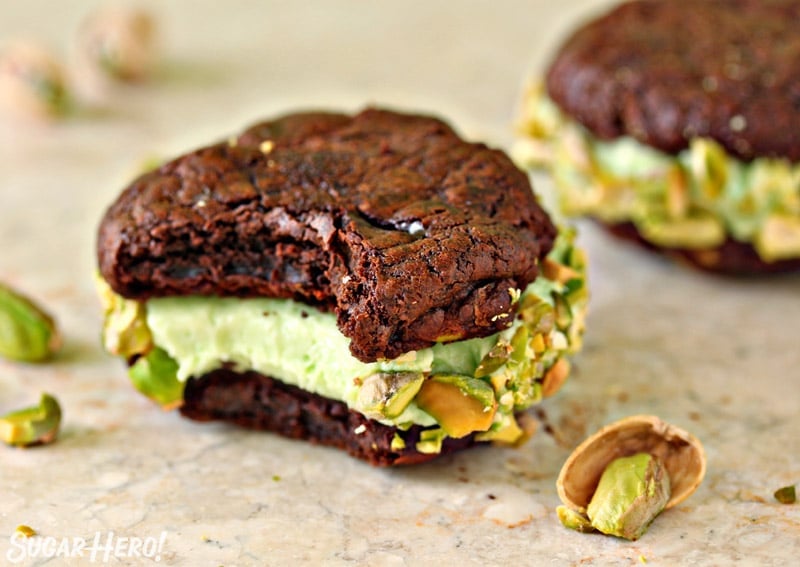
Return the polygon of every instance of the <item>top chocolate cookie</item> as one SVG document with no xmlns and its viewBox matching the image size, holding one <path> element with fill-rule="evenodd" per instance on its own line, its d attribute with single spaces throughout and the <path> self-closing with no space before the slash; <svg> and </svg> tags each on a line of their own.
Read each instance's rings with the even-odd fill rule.
<svg viewBox="0 0 800 567">
<path fill-rule="evenodd" d="M 547 93 L 567 113 L 600 138 L 608 139 L 628 135 L 665 152 L 676 153 L 687 147 L 689 140 L 696 137 L 714 138 L 732 154 L 746 161 L 759 157 L 778 157 L 800 162 L 800 0 L 710 0 L 687 2 L 668 0 L 643 0 L 625 4 L 575 32 L 559 51 L 547 74 Z"/>
<path fill-rule="evenodd" d="M 528 179 L 502 152 L 462 141 L 445 123 L 433 118 L 369 109 L 354 116 L 320 113 L 295 114 L 255 125 L 230 142 L 211 145 L 178 158 L 135 180 L 108 210 L 99 228 L 98 259 L 102 276 L 120 296 L 138 299 L 174 295 L 260 296 L 290 298 L 336 313 L 340 330 L 351 339 L 351 353 L 363 361 L 389 358 L 439 342 L 488 335 L 507 327 L 515 308 L 509 288 L 523 288 L 538 275 L 538 262 L 551 249 L 556 230 L 533 196 Z"/>
</svg>

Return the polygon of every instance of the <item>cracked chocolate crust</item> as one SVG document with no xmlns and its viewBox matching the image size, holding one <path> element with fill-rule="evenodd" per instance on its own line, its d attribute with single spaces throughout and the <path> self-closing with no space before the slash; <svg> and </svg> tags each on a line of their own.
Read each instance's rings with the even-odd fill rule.
<svg viewBox="0 0 800 567">
<path fill-rule="evenodd" d="M 800 0 L 711 0 L 688 2 L 669 0 L 643 0 L 624 4 L 579 29 L 565 42 L 551 64 L 546 79 L 548 94 L 562 110 L 604 140 L 626 135 L 673 155 L 686 148 L 693 137 L 707 137 L 716 140 L 731 154 L 747 162 L 757 157 L 785 158 L 796 163 L 800 158 Z"/>
<path fill-rule="evenodd" d="M 367 418 L 361 414 L 348 409 L 344 403 L 316 395 L 255 372 L 237 372 L 227 369 L 219 369 L 199 378 L 191 378 L 186 385 L 181 413 L 191 419 L 201 421 L 223 421 L 252 429 L 270 431 L 289 438 L 305 440 L 315 444 L 329 446 L 344 450 L 352 456 L 381 467 L 422 463 L 444 454 L 476 445 L 474 434 L 458 439 L 444 438 L 441 454 L 419 453 L 415 447 L 423 428 L 414 425 L 407 431 L 400 432 L 407 445 L 402 449 L 392 449 L 391 444 L 397 429 Z"/>
<path fill-rule="evenodd" d="M 214 144 L 186 154 L 135 180 L 109 209 L 100 224 L 97 253 L 101 275 L 119 295 L 135 299 L 192 294 L 225 296 L 290 298 L 336 313 L 340 330 L 351 339 L 351 354 L 367 362 L 427 347 L 439 341 L 490 335 L 508 326 L 514 313 L 509 288 L 523 288 L 538 276 L 537 262 L 551 250 L 556 230 L 533 196 L 528 178 L 502 152 L 462 141 L 444 122 L 431 118 L 369 108 L 354 116 L 323 113 L 294 114 L 252 126 L 232 142 Z"/>
<path fill-rule="evenodd" d="M 633 223 L 622 223 L 609 225 L 599 223 L 615 236 L 635 243 L 649 250 L 658 252 L 680 261 L 709 272 L 730 275 L 739 275 L 774 274 L 800 271 L 800 258 L 796 258 L 769 262 L 764 261 L 750 244 L 737 241 L 730 237 L 718 247 L 699 249 L 667 248 L 659 247 L 649 242 L 642 237 Z"/>
</svg>

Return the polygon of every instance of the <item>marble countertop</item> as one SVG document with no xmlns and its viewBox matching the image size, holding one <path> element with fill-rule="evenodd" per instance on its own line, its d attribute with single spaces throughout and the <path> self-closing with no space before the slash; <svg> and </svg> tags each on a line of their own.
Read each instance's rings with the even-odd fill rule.
<svg viewBox="0 0 800 567">
<path fill-rule="evenodd" d="M 449 119 L 465 136 L 508 148 L 513 140 L 512 126 L 524 80 L 540 69 L 564 32 L 607 2 L 582 1 L 427 2 L 281 2 L 145 1 L 160 24 L 162 66 L 149 84 L 116 88 L 69 119 L 48 127 L 0 127 L 0 279 L 30 293 L 52 309 L 65 335 L 65 346 L 53 363 L 33 366 L 0 361 L 0 412 L 33 403 L 42 390 L 56 394 L 65 409 L 62 435 L 53 445 L 26 450 L 0 447 L 0 563 L 86 565 L 93 557 L 23 557 L 10 538 L 18 524 L 31 525 L 45 538 L 122 538 L 159 540 L 158 558 L 95 554 L 94 561 L 123 565 L 542 565 L 727 565 L 733 563 L 792 566 L 800 555 L 800 505 L 781 505 L 771 496 L 777 488 L 800 481 L 800 279 L 729 280 L 693 273 L 610 240 L 591 225 L 581 225 L 581 241 L 590 254 L 592 302 L 584 351 L 566 388 L 538 408 L 539 432 L 521 449 L 487 448 L 466 452 L 417 468 L 379 471 L 332 450 L 215 424 L 196 424 L 160 410 L 129 387 L 122 364 L 104 354 L 99 345 L 100 311 L 93 289 L 94 235 L 100 215 L 145 158 L 175 154 L 226 135 L 257 119 L 303 107 L 356 109 L 371 102 L 434 113 Z M 689 500 L 660 516 L 645 536 L 635 543 L 565 530 L 556 519 L 555 477 L 572 447 L 603 424 L 636 413 L 653 413 L 692 432 L 704 443 L 708 457 L 707 479 Z M 22 35 L 41 40 L 66 57 L 81 18 L 99 1 L 3 1 L 0 40 Z M 547 194 L 548 179 L 536 177 L 536 188 Z"/>
</svg>

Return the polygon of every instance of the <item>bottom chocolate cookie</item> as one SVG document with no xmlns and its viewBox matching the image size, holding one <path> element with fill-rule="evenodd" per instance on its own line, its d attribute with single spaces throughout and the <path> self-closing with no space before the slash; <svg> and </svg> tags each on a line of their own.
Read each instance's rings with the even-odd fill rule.
<svg viewBox="0 0 800 567">
<path fill-rule="evenodd" d="M 289 438 L 302 439 L 317 444 L 339 448 L 375 466 L 390 466 L 422 463 L 441 455 L 481 444 L 474 439 L 474 434 L 458 439 L 448 437 L 443 440 L 440 453 L 422 453 L 415 448 L 425 427 L 413 426 L 405 431 L 379 423 L 349 409 L 344 403 L 316 395 L 255 372 L 238 372 L 228 369 L 219 369 L 203 376 L 189 380 L 184 391 L 184 402 L 180 410 L 185 417 L 200 421 L 224 421 L 248 428 L 274 432 Z M 404 440 L 401 448 L 395 439 L 396 433 Z"/>
<path fill-rule="evenodd" d="M 703 249 L 661 248 L 644 239 L 632 223 L 622 223 L 610 225 L 600 223 L 611 233 L 620 238 L 634 242 L 651 251 L 655 251 L 703 270 L 715 273 L 734 275 L 749 275 L 771 273 L 785 273 L 800 270 L 800 258 L 795 258 L 770 262 L 764 261 L 750 244 L 737 241 L 729 238 L 718 247 Z"/>
</svg>

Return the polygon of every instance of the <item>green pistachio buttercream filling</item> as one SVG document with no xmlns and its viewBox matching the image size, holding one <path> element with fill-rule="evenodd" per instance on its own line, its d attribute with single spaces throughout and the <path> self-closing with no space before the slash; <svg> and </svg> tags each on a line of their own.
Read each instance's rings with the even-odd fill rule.
<svg viewBox="0 0 800 567">
<path fill-rule="evenodd" d="M 484 411 L 494 411 L 490 426 L 482 429 L 488 441 L 495 431 L 520 432 L 513 414 L 541 400 L 543 381 L 559 359 L 580 349 L 587 298 L 584 254 L 573 245 L 574 232 L 563 230 L 541 271 L 546 272 L 524 290 L 508 289 L 513 302 L 518 302 L 518 315 L 506 330 L 487 337 L 439 344 L 391 359 L 364 364 L 349 353 L 349 339 L 338 330 L 335 316 L 291 300 L 263 298 L 246 299 L 192 296 L 156 298 L 143 303 L 119 297 L 98 277 L 98 285 L 105 308 L 103 340 L 107 350 L 132 362 L 130 373 L 134 386 L 166 408 L 181 403 L 183 385 L 191 376 L 199 376 L 226 365 L 238 370 L 253 370 L 325 397 L 346 403 L 350 408 L 403 430 L 411 425 L 433 426 L 440 422 L 417 404 L 415 396 L 426 380 L 447 376 L 449 381 L 464 385 L 462 395 L 469 396 L 476 379 L 489 384 L 494 399 L 481 398 Z M 447 435 L 437 428 L 421 449 L 430 449 Z M 427 388 L 427 399 L 435 388 Z"/>
<path fill-rule="evenodd" d="M 610 223 L 632 222 L 643 237 L 658 246 L 688 248 L 708 248 L 720 245 L 729 237 L 752 245 L 765 262 L 800 257 L 800 164 L 777 158 L 757 158 L 748 163 L 731 156 L 715 141 L 705 138 L 692 138 L 688 148 L 675 155 L 664 153 L 628 137 L 608 141 L 598 139 L 574 120 L 567 118 L 547 95 L 540 84 L 530 88 L 525 98 L 521 127 L 524 138 L 515 148 L 515 157 L 527 166 L 547 166 L 552 172 L 563 212 L 570 216 L 589 215 Z M 746 128 L 742 117 L 733 117 L 731 127 Z"/>
</svg>

